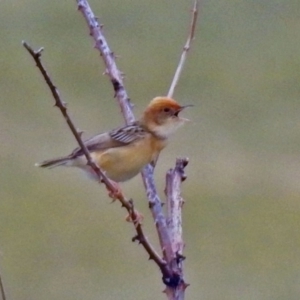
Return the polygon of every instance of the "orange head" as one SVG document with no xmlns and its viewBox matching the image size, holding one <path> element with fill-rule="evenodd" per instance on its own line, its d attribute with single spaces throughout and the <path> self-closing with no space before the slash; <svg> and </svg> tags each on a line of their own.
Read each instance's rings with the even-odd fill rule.
<svg viewBox="0 0 300 300">
<path fill-rule="evenodd" d="M 183 109 L 191 105 L 182 106 L 171 98 L 165 97 L 156 97 L 150 102 L 143 115 L 141 121 L 149 130 L 158 136 L 162 138 L 168 138 L 172 133 L 189 120 L 181 117 L 180 118 L 179 114 Z"/>
</svg>

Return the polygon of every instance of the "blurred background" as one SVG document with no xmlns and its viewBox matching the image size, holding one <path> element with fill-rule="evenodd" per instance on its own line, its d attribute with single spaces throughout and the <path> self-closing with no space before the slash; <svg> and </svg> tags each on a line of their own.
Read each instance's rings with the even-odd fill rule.
<svg viewBox="0 0 300 300">
<path fill-rule="evenodd" d="M 191 284 L 187 291 L 186 299 L 299 300 L 300 286 L 300 117 L 300 2 L 296 0 L 237 1 L 203 0 L 195 41 L 174 97 L 182 103 L 196 105 L 184 114 L 193 121 L 175 135 L 170 145 L 161 155 L 155 176 L 162 199 L 166 171 L 173 165 L 177 156 L 188 156 L 191 162 L 187 169 L 188 179 L 183 185 L 182 193 L 186 201 L 183 212 L 186 261 L 185 265 L 186 281 Z M 0 129 L 0 186 L 0 269 L 8 299 L 73 299 L 165 299 L 160 273 L 140 246 L 131 242 L 134 231 L 131 224 L 125 222 L 125 212 L 118 203 L 111 204 L 104 188 L 86 179 L 79 171 L 63 168 L 44 170 L 33 167 L 35 162 L 70 153 L 76 143 L 59 111 L 53 107 L 53 98 L 32 59 L 22 46 L 20 41 L 25 40 L 34 48 L 45 47 L 43 62 L 61 93 L 77 126 L 85 132 L 85 138 L 124 124 L 108 78 L 102 75 L 104 68 L 98 52 L 94 48 L 84 19 L 77 10 L 75 1 L 19 0 L 1 0 L 0 5 Z M 150 1 L 126 0 L 93 0 L 90 4 L 104 27 L 106 37 L 111 47 L 119 57 L 118 66 L 126 75 L 125 84 L 138 116 L 151 98 L 167 93 L 187 35 L 193 1 L 173 0 Z M 145 231 L 153 243 L 157 244 L 156 234 L 139 176 L 122 185 L 127 196 L 133 198 L 138 208 L 145 216 Z"/>
</svg>

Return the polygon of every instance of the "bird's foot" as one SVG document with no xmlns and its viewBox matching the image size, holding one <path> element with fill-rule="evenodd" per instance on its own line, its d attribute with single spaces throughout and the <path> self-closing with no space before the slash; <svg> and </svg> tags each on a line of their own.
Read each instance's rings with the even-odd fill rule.
<svg viewBox="0 0 300 300">
<path fill-rule="evenodd" d="M 114 190 L 113 191 L 109 189 L 108 190 L 108 194 L 110 198 L 112 198 L 113 203 L 116 199 L 118 199 L 123 196 L 122 191 L 120 186 L 117 182 L 110 180 L 112 181 L 110 181 L 114 188 Z"/>
<path fill-rule="evenodd" d="M 135 226 L 140 225 L 141 225 L 144 219 L 144 216 L 136 210 L 134 210 L 133 214 L 128 214 L 125 220 L 128 222 L 130 222 L 134 223 Z"/>
</svg>

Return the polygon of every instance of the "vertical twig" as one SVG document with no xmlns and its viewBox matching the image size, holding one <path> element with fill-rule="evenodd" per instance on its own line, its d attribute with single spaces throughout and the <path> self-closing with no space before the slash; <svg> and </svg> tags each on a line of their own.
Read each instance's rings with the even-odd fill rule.
<svg viewBox="0 0 300 300">
<path fill-rule="evenodd" d="M 167 225 L 170 232 L 171 237 L 172 241 L 172 246 L 174 253 L 181 255 L 183 254 L 182 226 L 182 215 L 181 211 L 184 202 L 181 196 L 181 183 L 186 179 L 186 175 L 184 169 L 188 163 L 188 158 L 177 158 L 175 168 L 169 170 L 166 176 L 166 189 L 165 191 L 167 199 Z"/>
<path fill-rule="evenodd" d="M 184 244 L 182 234 L 182 207 L 184 202 L 181 196 L 180 188 L 181 182 L 185 180 L 186 176 L 184 170 L 188 163 L 187 157 L 182 159 L 177 159 L 176 162 L 175 168 L 169 170 L 166 176 L 166 186 L 165 191 L 167 199 L 167 225 L 171 240 L 172 251 L 175 255 L 175 259 L 170 262 L 173 273 L 178 274 L 178 285 L 174 286 L 167 285 L 165 292 L 169 300 L 183 300 L 185 296 L 185 290 L 188 285 L 184 280 L 183 265 L 182 263 L 185 258 L 183 255 Z M 168 97 L 173 97 L 174 92 L 177 85 L 185 63 L 187 55 L 195 36 L 195 32 L 198 14 L 199 0 L 195 0 L 192 12 L 192 18 L 188 37 L 182 53 L 174 76 L 168 92 Z"/>
<path fill-rule="evenodd" d="M 6 300 L 6 296 L 3 283 L 1 276 L 0 274 L 0 288 L 1 296 L 2 300 Z"/>
<path fill-rule="evenodd" d="M 179 63 L 178 65 L 174 76 L 170 87 L 168 93 L 168 97 L 173 97 L 174 92 L 175 88 L 177 85 L 185 63 L 187 56 L 189 49 L 190 51 L 191 44 L 194 39 L 195 35 L 196 23 L 197 23 L 198 11 L 199 4 L 198 0 L 195 0 L 194 5 L 192 12 L 192 19 L 189 32 L 188 38 L 182 52 Z"/>
<path fill-rule="evenodd" d="M 179 278 L 180 278 L 178 286 L 174 287 L 167 287 L 165 291 L 168 296 L 170 300 L 177 299 L 184 299 L 184 292 L 188 284 L 185 283 L 183 276 L 183 267 L 182 262 L 185 258 L 183 255 L 184 244 L 182 234 L 182 208 L 184 201 L 181 195 L 181 183 L 186 179 L 186 175 L 184 169 L 188 163 L 188 158 L 183 158 L 178 160 L 177 158 L 175 168 L 171 169 L 167 172 L 166 179 L 166 185 L 165 192 L 167 200 L 167 225 L 171 238 L 173 254 L 174 252 L 176 254 L 176 258 L 172 262 L 172 269 L 175 270 Z"/>
<path fill-rule="evenodd" d="M 147 165 L 142 172 L 142 177 L 144 185 L 146 189 L 147 196 L 149 203 L 149 207 L 151 211 L 158 234 L 159 240 L 163 255 L 164 259 L 167 263 L 169 269 L 169 273 L 174 275 L 166 277 L 163 277 L 163 282 L 167 285 L 171 285 L 176 284 L 178 280 L 177 275 L 173 273 L 170 267 L 170 263 L 174 258 L 174 254 L 172 250 L 172 245 L 170 235 L 168 230 L 167 225 L 166 219 L 162 207 L 163 205 L 157 192 L 155 184 L 153 175 L 154 167 L 150 165 Z"/>
</svg>

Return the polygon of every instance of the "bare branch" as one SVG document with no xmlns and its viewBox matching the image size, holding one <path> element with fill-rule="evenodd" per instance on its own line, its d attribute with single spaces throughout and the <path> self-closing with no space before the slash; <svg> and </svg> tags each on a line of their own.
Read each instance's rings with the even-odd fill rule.
<svg viewBox="0 0 300 300">
<path fill-rule="evenodd" d="M 103 33 L 101 26 L 99 24 L 98 20 L 93 13 L 87 0 L 77 0 L 78 8 L 83 15 L 90 29 L 90 34 L 93 38 L 95 42 L 95 48 L 99 50 L 106 67 L 105 73 L 110 77 L 113 87 L 124 117 L 127 124 L 131 123 L 134 119 L 131 106 L 128 100 L 129 98 L 124 87 L 120 74 L 121 74 L 116 65 L 113 53 L 108 45 Z M 169 263 L 173 258 L 171 241 L 166 224 L 166 219 L 163 213 L 161 201 L 156 190 L 153 174 L 153 166 L 147 165 L 142 172 L 142 176 L 146 191 L 150 207 L 158 233 L 160 244 L 163 254 L 164 259 Z M 169 273 L 168 277 L 165 277 L 164 280 L 172 280 L 171 272 L 169 270 L 163 274 Z"/>
<path fill-rule="evenodd" d="M 1 276 L 0 274 L 0 291 L 2 300 L 6 300 L 6 295 L 4 289 L 4 287 Z"/>
<path fill-rule="evenodd" d="M 95 42 L 95 48 L 99 50 L 106 67 L 105 73 L 109 76 L 115 92 L 115 96 L 119 103 L 123 116 L 127 125 L 131 123 L 135 120 L 132 110 L 132 106 L 124 86 L 122 78 L 122 74 L 117 67 L 115 60 L 115 54 L 110 48 L 107 42 L 102 30 L 103 26 L 99 24 L 98 19 L 94 14 L 89 5 L 88 1 L 82 0 L 77 0 L 78 9 L 83 15 L 86 21 L 90 31 L 90 34 L 93 38 Z"/>
<path fill-rule="evenodd" d="M 25 42 L 23 40 L 23 45 L 28 51 L 31 55 L 35 61 L 37 66 L 42 74 L 46 82 L 50 89 L 55 100 L 55 104 L 61 111 L 69 127 L 77 141 L 83 152 L 87 160 L 87 164 L 93 169 L 95 173 L 98 177 L 99 181 L 104 183 L 106 187 L 115 198 L 121 202 L 122 206 L 124 206 L 128 212 L 129 216 L 133 223 L 137 234 L 133 239 L 133 241 L 138 240 L 143 246 L 149 255 L 149 258 L 154 260 L 161 270 L 164 276 L 170 276 L 166 266 L 166 262 L 162 259 L 149 242 L 144 233 L 140 221 L 140 214 L 134 207 L 132 200 L 127 200 L 121 191 L 116 188 L 112 182 L 101 170 L 97 164 L 93 161 L 87 148 L 81 138 L 81 133 L 76 128 L 67 111 L 67 107 L 65 102 L 61 98 L 58 90 L 52 81 L 41 61 L 41 54 L 44 48 L 40 48 L 39 50 L 35 51 Z"/>
<path fill-rule="evenodd" d="M 76 128 L 67 112 L 67 104 L 62 100 L 56 87 L 52 82 L 49 76 L 40 59 L 42 54 L 43 48 L 38 49 L 40 50 L 35 51 L 23 40 L 23 45 L 28 51 L 31 55 L 35 61 L 37 66 L 42 74 L 46 82 L 50 89 L 55 100 L 55 105 L 59 108 L 65 119 L 76 140 L 81 148 L 87 160 L 87 164 L 92 168 L 99 178 L 99 181 L 104 182 L 109 189 L 109 190 L 114 191 L 115 188 L 111 182 L 104 174 L 97 165 L 92 159 L 88 150 L 81 138 L 81 133 Z"/>
<path fill-rule="evenodd" d="M 185 258 L 183 255 L 184 244 L 182 234 L 182 208 L 184 201 L 181 195 L 181 183 L 186 179 L 186 175 L 184 169 L 188 163 L 188 158 L 183 158 L 178 160 L 177 158 L 175 168 L 169 170 L 166 176 L 166 185 L 165 192 L 167 200 L 167 221 L 168 229 L 170 233 L 172 245 L 172 249 L 176 256 L 172 263 L 172 270 L 178 274 L 179 280 L 179 284 L 175 288 L 167 287 L 165 291 L 169 299 L 175 299 L 179 300 L 184 298 L 184 292 L 188 284 L 185 283 L 183 276 L 183 266 L 182 262 Z"/>
<path fill-rule="evenodd" d="M 165 216 L 163 212 L 162 206 L 162 202 L 159 197 L 156 188 L 153 175 L 154 167 L 148 164 L 144 169 L 142 173 L 143 182 L 147 193 L 147 197 L 149 201 L 149 207 L 151 211 L 157 230 L 160 244 L 163 254 L 164 259 L 169 263 L 174 259 L 174 254 L 172 250 L 172 245 L 170 235 L 168 230 Z M 165 280 L 171 280 L 170 278 Z"/>
<path fill-rule="evenodd" d="M 189 49 L 190 51 L 191 44 L 194 39 L 197 20 L 198 14 L 199 0 L 195 0 L 194 6 L 192 12 L 192 18 L 188 37 L 185 45 L 183 49 L 179 63 L 176 70 L 175 74 L 168 92 L 168 97 L 173 97 L 174 92 L 175 88 L 177 85 L 185 63 L 187 56 Z"/>
<path fill-rule="evenodd" d="M 166 176 L 166 188 L 165 192 L 167 197 L 167 223 L 169 231 L 171 236 L 173 249 L 174 253 L 179 253 L 181 256 L 183 251 L 182 230 L 182 207 L 184 202 L 181 196 L 181 182 L 186 179 L 186 175 L 184 169 L 188 163 L 188 158 L 177 158 L 175 168 L 169 170 Z"/>
</svg>

